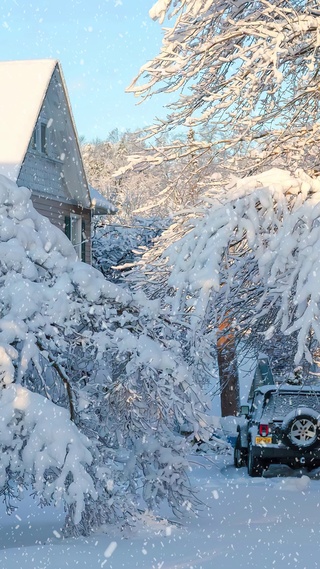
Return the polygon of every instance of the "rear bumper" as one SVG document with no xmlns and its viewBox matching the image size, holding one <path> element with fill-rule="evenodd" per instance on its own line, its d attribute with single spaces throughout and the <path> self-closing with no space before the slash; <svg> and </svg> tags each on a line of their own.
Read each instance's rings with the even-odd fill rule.
<svg viewBox="0 0 320 569">
<path fill-rule="evenodd" d="M 253 445 L 252 448 L 253 455 L 263 460 L 267 460 L 287 464 L 306 464 L 315 465 L 316 463 L 320 463 L 320 448 L 318 447 L 310 449 L 306 448 L 298 449 L 293 449 L 282 444 L 280 445 L 274 445 L 272 444 L 263 446 L 257 445 Z"/>
</svg>

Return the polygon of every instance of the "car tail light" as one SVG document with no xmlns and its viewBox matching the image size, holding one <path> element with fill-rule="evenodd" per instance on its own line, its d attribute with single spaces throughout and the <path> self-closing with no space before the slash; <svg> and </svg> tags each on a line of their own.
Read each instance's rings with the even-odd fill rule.
<svg viewBox="0 0 320 569">
<path fill-rule="evenodd" d="M 260 424 L 259 427 L 259 435 L 264 437 L 268 435 L 269 433 L 269 425 L 267 424 Z"/>
</svg>

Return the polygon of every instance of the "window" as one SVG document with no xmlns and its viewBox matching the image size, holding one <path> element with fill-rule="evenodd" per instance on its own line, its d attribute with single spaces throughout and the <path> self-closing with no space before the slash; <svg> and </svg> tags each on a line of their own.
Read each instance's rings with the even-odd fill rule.
<svg viewBox="0 0 320 569">
<path fill-rule="evenodd" d="M 41 120 L 36 126 L 33 132 L 31 141 L 31 145 L 32 149 L 43 154 L 48 155 L 48 134 L 47 123 Z"/>
<path fill-rule="evenodd" d="M 65 233 L 72 243 L 79 259 L 85 262 L 85 248 L 86 242 L 85 227 L 85 223 L 81 216 L 76 214 L 71 214 L 65 217 Z"/>
<path fill-rule="evenodd" d="M 47 154 L 48 153 L 47 148 L 47 141 L 48 143 L 47 136 L 47 126 L 45 123 L 41 123 L 40 126 L 40 152 L 43 153 Z"/>
</svg>

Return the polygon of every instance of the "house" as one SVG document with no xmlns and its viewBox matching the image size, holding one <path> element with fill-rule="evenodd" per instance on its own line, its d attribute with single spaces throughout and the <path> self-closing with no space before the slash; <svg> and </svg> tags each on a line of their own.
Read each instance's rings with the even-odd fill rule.
<svg viewBox="0 0 320 569">
<path fill-rule="evenodd" d="M 73 243 L 79 258 L 87 262 L 91 262 L 91 227 L 92 215 L 114 213 L 115 209 L 103 196 L 92 198 L 84 170 L 77 133 L 65 83 L 59 61 L 50 59 L 46 60 L 13 61 L 0 62 L 0 173 L 14 181 L 20 186 L 31 188 L 33 205 L 41 214 L 49 218 L 52 223 L 64 231 Z"/>
</svg>

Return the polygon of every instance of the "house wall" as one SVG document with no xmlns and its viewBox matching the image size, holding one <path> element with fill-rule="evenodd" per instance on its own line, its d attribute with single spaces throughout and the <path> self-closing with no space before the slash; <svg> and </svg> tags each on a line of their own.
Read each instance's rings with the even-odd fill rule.
<svg viewBox="0 0 320 569">
<path fill-rule="evenodd" d="M 64 232 L 65 232 L 65 218 L 71 214 L 81 215 L 85 223 L 85 231 L 87 239 L 85 247 L 85 260 L 87 263 L 91 263 L 91 211 L 83 208 L 48 198 L 32 193 L 32 201 L 35 208 L 40 214 L 46 217 L 56 226 Z"/>
</svg>

